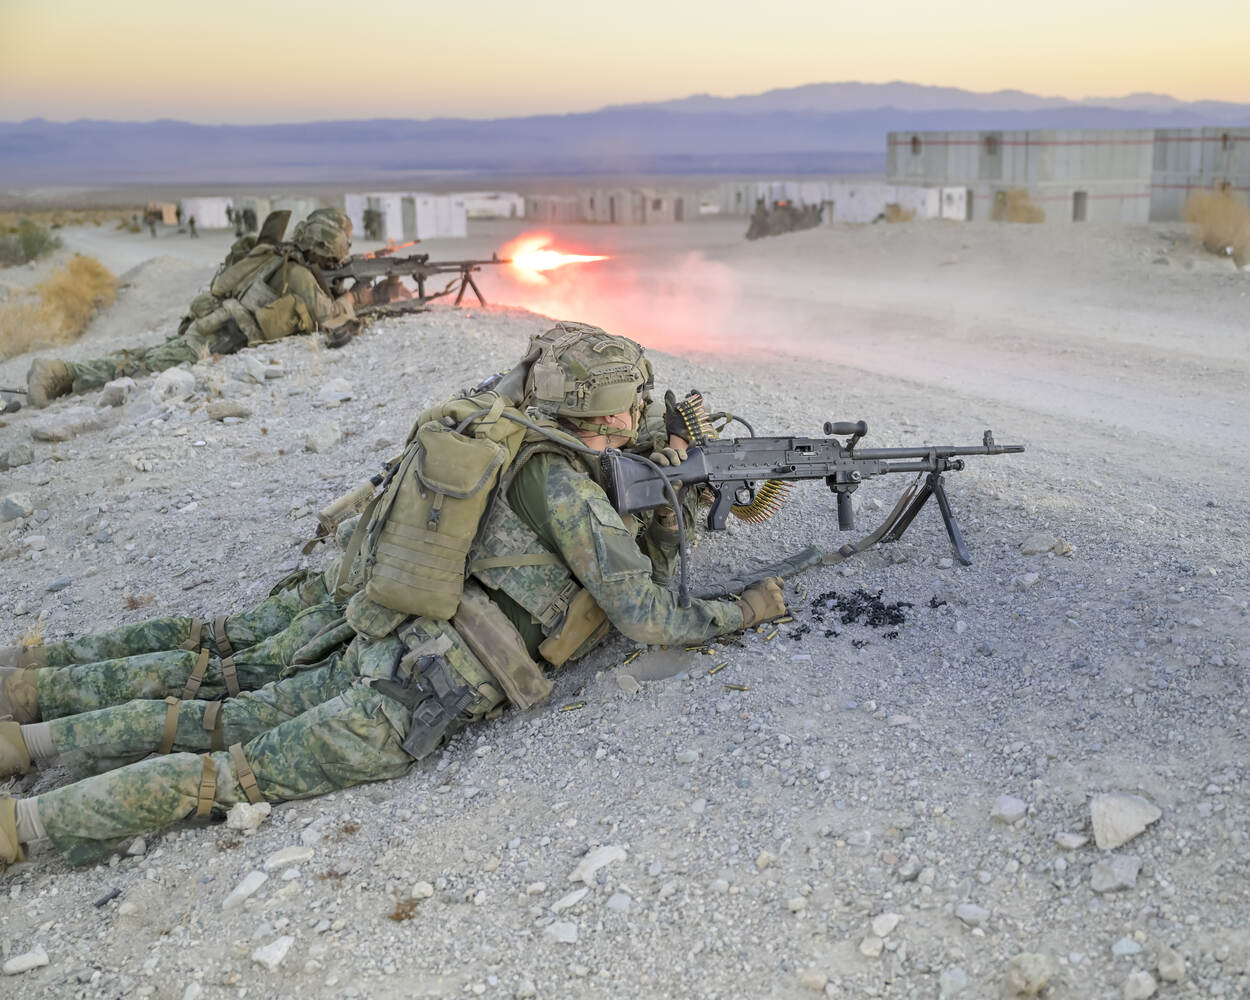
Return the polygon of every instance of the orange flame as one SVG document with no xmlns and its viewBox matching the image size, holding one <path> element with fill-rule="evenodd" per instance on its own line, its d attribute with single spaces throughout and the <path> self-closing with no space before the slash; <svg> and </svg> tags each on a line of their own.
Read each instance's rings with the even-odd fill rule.
<svg viewBox="0 0 1250 1000">
<path fill-rule="evenodd" d="M 506 247 L 501 255 L 510 261 L 519 279 L 526 283 L 544 283 L 548 280 L 541 272 L 551 271 L 569 264 L 608 260 L 608 256 L 565 253 L 548 247 L 555 237 L 547 233 L 530 233 L 519 236 Z"/>
</svg>

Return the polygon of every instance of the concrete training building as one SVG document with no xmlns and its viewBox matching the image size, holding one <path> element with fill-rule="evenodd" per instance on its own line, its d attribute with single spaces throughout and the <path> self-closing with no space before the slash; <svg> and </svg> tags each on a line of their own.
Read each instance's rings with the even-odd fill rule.
<svg viewBox="0 0 1250 1000">
<path fill-rule="evenodd" d="M 944 209 L 948 191 L 965 190 L 964 218 L 969 220 L 1001 217 L 1010 190 L 1024 190 L 1050 221 L 1145 222 L 1179 220 L 1188 195 L 1194 190 L 1223 188 L 1250 193 L 1250 128 L 1203 128 L 1197 129 L 1059 130 L 956 132 L 894 132 L 888 136 L 888 183 L 942 189 L 943 217 L 949 217 Z"/>
<path fill-rule="evenodd" d="M 439 238 L 461 238 L 467 235 L 467 218 L 466 203 L 463 195 L 440 195 L 417 192 L 400 192 L 396 193 L 349 193 L 344 195 L 344 210 L 352 222 L 355 239 L 365 239 L 364 213 L 367 209 L 380 213 L 379 239 L 398 242 Z"/>
</svg>

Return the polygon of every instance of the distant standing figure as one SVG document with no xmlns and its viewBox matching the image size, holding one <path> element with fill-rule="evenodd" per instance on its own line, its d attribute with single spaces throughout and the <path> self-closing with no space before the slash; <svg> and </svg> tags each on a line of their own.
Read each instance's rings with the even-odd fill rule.
<svg viewBox="0 0 1250 1000">
<path fill-rule="evenodd" d="M 148 225 L 152 238 L 157 238 L 155 219 L 153 215 L 149 214 L 147 218 Z"/>
<path fill-rule="evenodd" d="M 175 209 L 175 213 L 176 223 L 181 226 L 182 216 L 182 209 L 180 204 L 178 204 Z"/>
<path fill-rule="evenodd" d="M 190 214 L 188 217 L 188 224 L 191 238 L 198 238 L 198 235 L 196 227 L 196 222 L 194 214 Z"/>
</svg>

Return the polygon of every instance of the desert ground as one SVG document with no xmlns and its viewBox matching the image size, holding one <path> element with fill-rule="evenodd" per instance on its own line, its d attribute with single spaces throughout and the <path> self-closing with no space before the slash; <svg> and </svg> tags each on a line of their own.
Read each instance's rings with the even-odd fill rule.
<svg viewBox="0 0 1250 1000">
<path fill-rule="evenodd" d="M 417 411 L 511 363 L 548 316 L 593 321 L 651 347 L 661 387 L 702 389 L 712 406 L 745 416 L 760 434 L 819 435 L 824 420 L 867 420 L 870 445 L 978 444 L 985 428 L 1026 453 L 977 459 L 946 478 L 974 563 L 954 564 L 937 510 L 927 508 L 901 541 L 787 581 L 793 622 L 693 649 L 644 649 L 620 637 L 557 674 L 549 703 L 470 728 L 403 779 L 277 806 L 255 830 L 188 824 L 147 837 L 105 864 L 74 871 L 46 845 L 0 876 L 0 960 L 42 951 L 48 963 L 0 982 L 0 994 L 24 997 L 810 997 L 1250 997 L 1250 712 L 1243 666 L 1250 656 L 1250 522 L 1245 505 L 1250 449 L 1250 275 L 1194 248 L 1183 226 L 1104 228 L 913 223 L 831 227 L 746 244 L 743 219 L 660 228 L 558 227 L 556 246 L 612 256 L 535 287 L 488 269 L 479 282 L 492 303 L 377 322 L 340 351 L 300 337 L 193 367 L 195 384 L 160 397 L 150 376 L 116 407 L 93 394 L 2 417 L 0 459 L 29 447 L 34 457 L 0 474 L 0 497 L 16 497 L 0 545 L 0 642 L 38 633 L 51 640 L 165 612 L 226 613 L 253 605 L 290 569 L 328 557 L 300 555 L 319 508 L 376 470 L 400 446 Z M 91 227 L 61 232 L 67 249 L 95 256 L 125 281 L 117 300 L 63 356 L 85 357 L 166 337 L 230 244 L 229 233 L 138 235 Z M 857 535 L 839 535 L 831 496 L 821 483 L 802 484 L 771 522 L 700 535 L 692 551 L 695 587 L 815 543 L 828 551 L 875 527 L 906 483 L 894 475 L 862 486 Z M 421 246 L 439 258 L 489 256 L 526 227 L 476 223 L 468 239 Z M 1102 850 L 1091 822 L 1110 796 L 1139 796 L 1131 840 Z M 901 607 L 902 623 L 876 626 L 845 611 L 859 590 Z M 33 794 L 74 777 L 61 768 L 15 781 L 17 794 Z M 0 289 L 28 285 L 56 261 L 0 273 Z M 29 356 L 0 363 L 0 386 L 23 384 Z M 268 877 L 239 907 L 222 905 L 252 871 Z M 225 398 L 247 415 L 215 421 L 207 404 Z"/>
</svg>

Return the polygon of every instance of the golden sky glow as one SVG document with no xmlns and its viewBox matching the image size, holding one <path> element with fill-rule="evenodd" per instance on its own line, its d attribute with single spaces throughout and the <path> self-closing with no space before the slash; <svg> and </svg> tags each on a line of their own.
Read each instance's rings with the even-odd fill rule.
<svg viewBox="0 0 1250 1000">
<path fill-rule="evenodd" d="M 488 117 L 590 110 L 608 104 L 665 99 L 703 92 L 726 96 L 823 81 L 907 81 L 987 91 L 1008 88 L 1064 97 L 1118 96 L 1137 91 L 1166 93 L 1179 98 L 1250 102 L 1250 0 L 1209 0 L 1199 6 L 1152 0 L 1054 0 L 1030 4 L 998 0 L 890 0 L 778 0 L 750 5 L 714 0 L 633 0 L 628 5 L 589 0 L 510 2 L 367 0 L 357 5 L 293 0 L 221 0 L 194 4 L 178 0 L 0 0 L 0 120 L 98 118 L 142 120 L 164 117 L 206 122 L 262 122 L 375 117 Z"/>
</svg>

